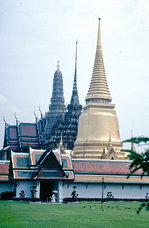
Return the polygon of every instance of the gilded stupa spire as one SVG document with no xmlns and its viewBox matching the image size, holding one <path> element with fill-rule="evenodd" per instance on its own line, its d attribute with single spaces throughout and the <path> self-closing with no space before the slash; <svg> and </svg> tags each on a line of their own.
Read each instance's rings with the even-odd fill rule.
<svg viewBox="0 0 149 228">
<path fill-rule="evenodd" d="M 88 103 L 92 102 L 103 103 L 110 103 L 112 99 L 110 95 L 110 94 L 107 82 L 106 77 L 104 66 L 102 51 L 101 37 L 100 24 L 100 17 L 99 19 L 98 30 L 97 43 L 96 52 L 92 77 L 88 93 L 86 98 L 86 102 Z"/>
<path fill-rule="evenodd" d="M 93 72 L 88 93 L 86 99 L 86 104 L 83 109 L 83 111 L 80 116 L 79 119 L 78 131 L 73 152 L 73 158 L 82 159 L 82 158 L 93 159 L 98 159 L 102 158 L 107 159 L 125 159 L 125 153 L 121 151 L 122 145 L 119 133 L 118 119 L 116 115 L 116 111 L 114 109 L 115 105 L 111 103 L 112 98 L 111 98 L 106 78 L 103 60 L 102 51 L 101 39 L 100 24 L 100 18 L 99 20 L 98 29 L 97 44 Z"/>
</svg>

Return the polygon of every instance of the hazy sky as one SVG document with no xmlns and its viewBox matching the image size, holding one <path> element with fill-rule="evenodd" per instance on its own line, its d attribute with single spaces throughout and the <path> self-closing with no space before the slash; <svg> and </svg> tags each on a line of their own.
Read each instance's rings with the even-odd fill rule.
<svg viewBox="0 0 149 228">
<path fill-rule="evenodd" d="M 101 17 L 101 26 L 103 53 L 106 74 L 110 90 L 116 109 L 119 121 L 121 139 L 123 140 L 130 137 L 130 132 L 132 128 L 134 136 L 149 136 L 149 105 L 147 92 L 149 87 L 149 0 L 0 0 L 0 130 L 0 147 L 2 147 L 4 130 L 3 114 L 8 124 L 15 124 L 14 112 L 21 122 L 33 122 L 35 119 L 33 113 L 34 109 L 39 117 L 39 112 L 38 108 L 39 104 L 44 114 L 48 109 L 52 91 L 53 75 L 56 69 L 58 59 L 60 63 L 60 69 L 63 75 L 65 104 L 69 103 L 71 95 L 74 72 L 75 44 L 76 38 L 78 41 L 78 86 L 80 102 L 84 105 L 91 78 L 96 48 L 98 17 Z"/>
</svg>

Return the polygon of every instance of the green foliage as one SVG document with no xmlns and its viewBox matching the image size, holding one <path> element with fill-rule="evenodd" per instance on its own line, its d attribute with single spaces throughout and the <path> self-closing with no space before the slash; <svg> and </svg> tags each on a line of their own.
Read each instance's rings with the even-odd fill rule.
<svg viewBox="0 0 149 228">
<path fill-rule="evenodd" d="M 30 187 L 31 197 L 33 201 L 35 198 L 36 192 L 37 192 L 35 184 L 34 186 Z"/>
<path fill-rule="evenodd" d="M 129 167 L 130 171 L 130 174 L 128 174 L 128 178 L 134 173 L 139 170 L 141 170 L 141 179 L 144 175 L 148 175 L 149 177 L 149 149 L 148 149 L 143 153 L 144 152 L 140 153 L 140 154 L 132 150 L 124 150 L 122 151 L 129 152 L 129 154 L 128 156 L 132 162 Z M 133 138 L 123 141 L 123 143 L 128 142 L 137 144 L 142 143 L 147 143 L 149 140 L 149 138 L 147 137 L 139 137 L 137 138 Z M 149 203 L 142 203 L 137 210 L 137 214 L 139 214 L 142 209 L 145 208 L 147 210 L 149 210 Z"/>
<path fill-rule="evenodd" d="M 145 203 L 145 202 L 141 204 L 137 210 L 136 213 L 139 214 L 142 209 L 145 208 L 146 211 L 149 211 L 149 203 Z"/>
<path fill-rule="evenodd" d="M 142 142 L 145 143 L 149 142 L 149 138 L 147 137 L 134 137 L 130 139 L 128 139 L 123 141 L 123 143 L 130 143 L 128 142 L 138 144 Z"/>
<path fill-rule="evenodd" d="M 73 186 L 73 190 L 71 194 L 73 200 L 77 200 L 78 194 L 76 192 L 76 186 Z"/>
<path fill-rule="evenodd" d="M 129 152 L 129 155 L 128 156 L 132 162 L 129 168 L 130 168 L 130 172 L 129 176 L 139 170 L 143 171 L 142 172 L 141 177 L 146 174 L 147 175 L 149 175 L 149 149 L 148 149 L 143 153 L 144 152 L 140 153 L 140 154 L 132 150 L 124 150 L 122 151 Z M 145 143 L 149 141 L 149 138 L 145 137 L 147 138 L 141 137 L 137 137 L 139 138 L 133 138 L 123 141 L 123 143 L 126 142 L 134 143 L 138 144 L 142 142 L 146 142 Z"/>
<path fill-rule="evenodd" d="M 25 194 L 23 189 L 19 194 L 21 199 L 25 198 Z"/>
<path fill-rule="evenodd" d="M 131 174 L 136 172 L 136 171 L 140 170 L 142 171 L 141 176 L 141 177 L 145 175 L 145 174 L 148 175 L 149 175 L 149 149 L 147 150 L 143 153 L 138 154 L 137 152 L 131 151 L 129 155 L 128 156 L 132 162 L 129 168 L 130 168 Z"/>
<path fill-rule="evenodd" d="M 1 194 L 1 198 L 4 199 L 12 199 L 12 198 L 14 195 L 14 193 L 10 191 L 5 191 L 7 192 L 2 192 Z"/>
</svg>

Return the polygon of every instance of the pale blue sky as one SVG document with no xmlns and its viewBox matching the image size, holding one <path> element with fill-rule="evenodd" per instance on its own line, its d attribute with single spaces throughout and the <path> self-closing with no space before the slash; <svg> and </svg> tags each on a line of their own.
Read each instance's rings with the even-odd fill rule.
<svg viewBox="0 0 149 228">
<path fill-rule="evenodd" d="M 60 62 L 60 69 L 63 75 L 65 103 L 69 104 L 72 88 L 74 69 L 75 41 L 78 40 L 78 86 L 80 101 L 84 106 L 86 96 L 91 78 L 95 54 L 97 34 L 98 17 L 101 17 L 101 26 L 104 62 L 108 82 L 113 101 L 116 105 L 116 109 L 119 120 L 121 139 L 123 140 L 129 137 L 132 128 L 134 136 L 149 136 L 149 105 L 147 92 L 149 83 L 149 4 L 148 0 L 44 0 L 0 0 L 0 125 L 1 129 L 0 134 L 0 147 L 2 146 L 4 130 L 3 115 L 8 123 L 15 124 L 14 114 L 16 111 L 18 119 L 22 122 L 30 122 L 34 121 L 34 109 L 39 117 L 38 105 L 44 112 L 48 111 L 48 107 L 52 91 L 53 75 L 56 69 L 58 59 Z"/>
</svg>

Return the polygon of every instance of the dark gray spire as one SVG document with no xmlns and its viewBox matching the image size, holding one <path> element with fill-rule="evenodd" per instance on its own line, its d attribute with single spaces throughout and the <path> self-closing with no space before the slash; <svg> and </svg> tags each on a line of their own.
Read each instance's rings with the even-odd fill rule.
<svg viewBox="0 0 149 228">
<path fill-rule="evenodd" d="M 54 72 L 53 85 L 53 89 L 52 93 L 51 104 L 49 106 L 49 112 L 47 112 L 45 118 L 46 116 L 46 120 L 45 133 L 47 139 L 49 134 L 50 134 L 51 130 L 55 123 L 59 115 L 64 114 L 64 113 L 66 109 L 64 102 L 63 85 L 63 77 L 61 71 L 59 69 L 59 60 L 57 64 L 57 69 L 55 73 Z"/>
<path fill-rule="evenodd" d="M 73 88 L 70 104 L 73 105 L 79 105 L 79 100 L 77 86 L 77 46 L 78 42 L 76 40 L 76 47 L 75 62 L 75 68 L 74 77 Z"/>
</svg>

